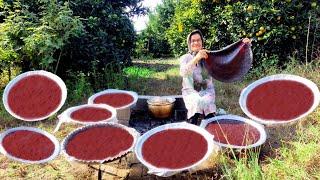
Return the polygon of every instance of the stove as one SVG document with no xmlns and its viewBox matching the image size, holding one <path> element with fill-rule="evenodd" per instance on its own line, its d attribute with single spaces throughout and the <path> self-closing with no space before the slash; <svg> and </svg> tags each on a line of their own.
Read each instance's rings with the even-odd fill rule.
<svg viewBox="0 0 320 180">
<path fill-rule="evenodd" d="M 142 134 L 146 132 L 151 129 L 155 128 L 155 127 L 170 123 L 181 122 L 186 121 L 187 119 L 187 110 L 185 109 L 174 109 L 172 114 L 169 118 L 157 119 L 159 118 L 154 118 L 148 110 L 134 110 L 131 112 L 131 116 L 129 122 L 129 126 L 135 129 Z"/>
</svg>

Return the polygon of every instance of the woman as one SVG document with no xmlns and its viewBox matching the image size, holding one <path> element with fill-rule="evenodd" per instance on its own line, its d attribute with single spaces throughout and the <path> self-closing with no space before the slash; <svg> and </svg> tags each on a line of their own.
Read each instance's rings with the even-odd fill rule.
<svg viewBox="0 0 320 180">
<path fill-rule="evenodd" d="M 198 30 L 194 30 L 189 34 L 187 38 L 188 50 L 189 52 L 180 58 L 180 74 L 183 78 L 182 87 L 182 93 L 184 102 L 188 112 L 187 116 L 192 124 L 197 124 L 198 119 L 202 113 L 204 114 L 206 119 L 210 118 L 215 116 L 216 111 L 215 98 L 215 93 L 213 81 L 212 77 L 208 73 L 204 67 L 202 59 L 208 59 L 207 50 L 203 49 L 203 43 L 204 41 L 202 33 Z M 252 42 L 247 38 L 243 39 L 244 44 Z"/>
</svg>

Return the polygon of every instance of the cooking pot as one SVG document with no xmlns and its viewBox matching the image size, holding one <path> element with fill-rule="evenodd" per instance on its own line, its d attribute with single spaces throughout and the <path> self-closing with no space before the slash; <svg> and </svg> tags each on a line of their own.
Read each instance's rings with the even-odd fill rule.
<svg viewBox="0 0 320 180">
<path fill-rule="evenodd" d="M 175 100 L 175 98 L 169 97 L 162 96 L 164 97 L 155 96 L 157 97 L 153 97 L 147 100 L 148 106 L 148 108 L 152 115 L 156 118 L 168 118 L 172 113 L 173 108 Z"/>
</svg>

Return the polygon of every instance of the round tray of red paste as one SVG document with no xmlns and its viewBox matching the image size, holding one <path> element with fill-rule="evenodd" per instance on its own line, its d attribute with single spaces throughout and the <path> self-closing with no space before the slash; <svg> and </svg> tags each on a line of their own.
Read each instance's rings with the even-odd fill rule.
<svg viewBox="0 0 320 180">
<path fill-rule="evenodd" d="M 119 90 L 115 89 L 108 89 L 103 91 L 102 91 L 91 96 L 88 100 L 88 104 L 106 104 L 113 107 L 118 110 L 127 108 L 132 106 L 137 102 L 138 98 L 138 94 L 132 91 Z"/>
<path fill-rule="evenodd" d="M 37 71 L 31 71 L 21 74 L 9 82 L 4 91 L 3 97 L 3 101 L 5 109 L 13 116 L 18 119 L 26 121 L 37 121 L 45 119 L 49 117 L 55 113 L 61 108 L 65 101 L 67 96 L 67 90 L 65 85 L 63 81 L 56 75 L 46 71 L 39 70 Z"/>
<path fill-rule="evenodd" d="M 202 162 L 206 160 L 214 149 L 212 138 L 214 138 L 207 131 L 197 126 L 184 122 L 182 123 L 173 123 L 160 126 L 150 130 L 140 137 L 135 148 L 135 153 L 139 161 L 149 169 L 149 172 L 161 176 L 171 175 L 181 171 L 190 169 L 198 165 Z"/>
<path fill-rule="evenodd" d="M 248 119 L 239 116 L 233 115 L 220 115 L 222 116 L 217 116 L 209 119 L 203 120 L 199 126 L 207 130 L 210 134 L 215 135 L 213 139 L 216 144 L 220 146 L 229 148 L 240 149 L 251 148 L 259 146 L 266 141 L 266 133 L 264 127 L 260 124 Z"/>
<path fill-rule="evenodd" d="M 98 123 L 105 122 L 111 122 L 116 123 L 118 122 L 116 116 L 117 113 L 115 108 L 105 104 L 85 104 L 83 105 L 77 106 L 69 108 L 62 113 L 58 116 L 59 121 L 58 124 L 55 129 L 54 132 L 58 131 L 62 123 L 74 123 L 83 124 L 85 125 Z"/>
<path fill-rule="evenodd" d="M 247 86 L 241 93 L 239 101 L 241 108 L 246 115 L 257 122 L 267 125 L 276 125 L 292 123 L 306 116 L 314 110 L 318 106 L 320 99 L 320 95 L 319 90 L 316 84 L 309 80 L 296 75 L 282 74 L 277 74 L 260 79 Z"/>
<path fill-rule="evenodd" d="M 115 122 L 116 120 L 116 112 L 115 108 L 112 107 L 104 104 L 86 104 L 82 105 L 69 108 L 59 115 L 59 120 L 66 122 L 73 122 L 83 124 L 89 124 L 103 122 Z"/>
<path fill-rule="evenodd" d="M 18 127 L 16 128 L 9 129 L 5 131 L 5 132 L 1 134 L 0 139 L 1 144 L 0 151 L 6 156 L 11 159 L 25 163 L 37 164 L 46 162 L 52 160 L 59 154 L 60 150 L 60 146 L 58 140 L 54 136 L 50 134 L 45 131 L 35 128 L 29 127 Z"/>
<path fill-rule="evenodd" d="M 79 128 L 72 132 L 63 140 L 62 145 L 62 151 L 69 161 L 77 161 L 85 163 L 102 163 L 106 161 L 111 161 L 114 159 L 126 154 L 127 153 L 132 150 L 134 146 L 139 133 L 133 129 L 123 125 L 115 123 L 101 123 L 97 124 L 93 124 L 89 125 Z"/>
</svg>

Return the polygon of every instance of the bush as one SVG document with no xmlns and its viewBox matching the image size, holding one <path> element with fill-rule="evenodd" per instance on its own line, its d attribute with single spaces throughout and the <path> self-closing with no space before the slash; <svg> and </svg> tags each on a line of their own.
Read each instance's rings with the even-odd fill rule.
<svg viewBox="0 0 320 180">
<path fill-rule="evenodd" d="M 68 103 L 71 104 L 87 103 L 87 98 L 92 95 L 94 91 L 93 92 L 92 86 L 89 82 L 89 81 L 85 74 L 81 72 L 74 72 L 70 74 L 70 78 L 66 81 L 66 84 L 68 88 Z"/>
<path fill-rule="evenodd" d="M 127 64 L 131 62 L 130 56 L 133 50 L 135 38 L 135 33 L 128 16 L 135 14 L 145 13 L 145 9 L 138 6 L 139 0 L 106 1 L 102 0 L 32 0 L 8 1 L 0 1 L 1 16 L 0 37 L 0 68 L 2 69 L 13 64 L 17 66 L 22 67 L 22 71 L 37 69 L 43 69 L 54 72 L 63 78 L 70 76 L 75 72 L 80 71 L 84 73 L 94 82 L 93 72 L 98 73 L 102 73 L 108 63 L 118 63 Z"/>
<path fill-rule="evenodd" d="M 100 0 L 96 1 L 90 0 L 72 0 L 69 7 L 73 10 L 75 16 L 79 16 L 84 26 L 85 33 L 81 36 L 72 38 L 65 48 L 65 53 L 62 58 L 62 62 L 63 66 L 61 67 L 60 72 L 66 71 L 65 67 L 74 70 L 80 70 L 83 72 L 92 72 L 92 68 L 99 72 L 109 63 L 113 62 L 127 64 L 131 62 L 131 55 L 133 50 L 135 38 L 135 34 L 133 26 L 129 19 L 129 15 L 123 10 L 128 6 L 136 6 L 140 0 L 129 0 L 121 2 L 105 1 Z"/>
<path fill-rule="evenodd" d="M 4 3 L 2 1 L 1 8 L 3 17 L 0 29 L 0 68 L 2 71 L 5 67 L 9 68 L 14 65 L 22 68 L 23 71 L 35 69 L 44 69 L 50 71 L 55 71 L 56 64 L 60 53 L 65 44 L 67 43 L 69 38 L 77 36 L 82 33 L 82 25 L 80 21 L 77 17 L 74 17 L 68 3 L 58 3 L 54 0 L 34 0 L 30 1 L 19 1 Z"/>
</svg>

